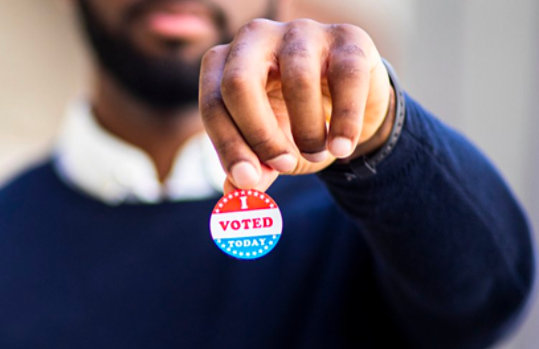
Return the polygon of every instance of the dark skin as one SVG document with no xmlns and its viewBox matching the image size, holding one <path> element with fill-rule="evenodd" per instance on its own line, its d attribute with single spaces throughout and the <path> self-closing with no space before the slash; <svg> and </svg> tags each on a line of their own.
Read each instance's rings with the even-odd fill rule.
<svg viewBox="0 0 539 349">
<path fill-rule="evenodd" d="M 158 174 L 160 181 L 164 181 L 171 170 L 178 151 L 189 138 L 201 132 L 203 127 L 196 105 L 178 110 L 169 111 L 170 115 L 157 115 L 165 112 L 155 110 L 137 100 L 123 90 L 116 82 L 111 80 L 107 74 L 100 72 L 97 76 L 93 101 L 93 107 L 97 120 L 107 131 L 145 151 L 151 158 Z"/>
<path fill-rule="evenodd" d="M 163 111 L 152 109 L 134 98 L 97 66 L 95 70 L 93 105 L 98 121 L 110 132 L 147 152 L 153 161 L 161 180 L 166 179 L 178 151 L 187 140 L 205 128 L 215 146 L 228 177 L 225 183 L 225 192 L 237 188 L 254 188 L 265 191 L 280 173 L 293 174 L 305 174 L 319 171 L 338 159 L 348 161 L 378 149 L 389 137 L 392 123 L 393 97 L 386 70 L 370 37 L 360 28 L 349 25 L 327 25 L 308 20 L 298 20 L 286 23 L 266 20 L 251 20 L 248 14 L 236 15 L 237 11 L 231 9 L 229 23 L 246 23 L 239 29 L 232 24 L 231 31 L 236 33 L 233 43 L 212 48 L 204 55 L 200 79 L 200 106 L 186 106 L 175 110 Z M 180 52 L 169 52 L 158 36 L 144 27 L 144 23 L 136 23 L 128 32 L 140 48 L 154 55 L 177 55 L 178 59 L 191 60 L 201 56 L 219 37 L 210 26 L 194 34 L 187 33 L 182 39 L 191 42 Z M 114 29 L 118 19 L 130 0 L 94 0 L 93 5 L 108 26 Z M 241 8 L 248 0 L 235 0 L 224 2 L 214 1 L 226 9 Z M 287 1 L 279 1 L 279 13 L 285 13 L 291 4 Z M 194 0 L 193 6 L 201 5 Z M 260 1 L 261 8 L 267 3 Z"/>
</svg>

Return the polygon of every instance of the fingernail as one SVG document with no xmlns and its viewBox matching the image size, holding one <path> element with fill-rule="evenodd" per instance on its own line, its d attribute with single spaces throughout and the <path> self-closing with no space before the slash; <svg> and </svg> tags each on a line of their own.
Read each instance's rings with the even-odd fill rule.
<svg viewBox="0 0 539 349">
<path fill-rule="evenodd" d="M 335 137 L 328 145 L 329 150 L 335 157 L 339 158 L 343 158 L 348 156 L 351 155 L 352 151 L 353 151 L 352 147 L 352 143 L 350 139 L 342 137 Z"/>
<path fill-rule="evenodd" d="M 253 165 L 246 161 L 241 161 L 232 166 L 230 173 L 235 184 L 238 188 L 245 189 L 254 187 L 259 181 L 259 175 Z"/>
<path fill-rule="evenodd" d="M 266 161 L 266 164 L 275 170 L 279 172 L 289 172 L 294 170 L 296 166 L 297 162 L 296 158 L 290 154 L 282 154 L 270 160 Z"/>
<path fill-rule="evenodd" d="M 301 153 L 304 158 L 311 162 L 321 162 L 325 160 L 329 155 L 328 151 L 327 150 L 323 150 L 323 151 L 315 153 Z"/>
</svg>

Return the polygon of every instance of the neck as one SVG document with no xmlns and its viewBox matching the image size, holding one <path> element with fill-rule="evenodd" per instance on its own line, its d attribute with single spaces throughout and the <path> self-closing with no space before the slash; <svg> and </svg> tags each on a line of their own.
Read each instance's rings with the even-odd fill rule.
<svg viewBox="0 0 539 349">
<path fill-rule="evenodd" d="M 145 151 L 153 161 L 160 181 L 164 181 L 170 172 L 178 151 L 189 138 L 203 130 L 203 126 L 201 122 L 196 104 L 172 110 L 163 111 L 152 108 L 131 96 L 106 74 L 102 72 L 97 74 L 93 98 L 93 109 L 97 120 L 106 130 L 125 141 Z"/>
</svg>

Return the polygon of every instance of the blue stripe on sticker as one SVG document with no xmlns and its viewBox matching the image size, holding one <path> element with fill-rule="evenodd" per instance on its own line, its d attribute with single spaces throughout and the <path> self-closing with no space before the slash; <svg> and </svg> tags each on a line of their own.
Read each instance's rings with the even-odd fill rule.
<svg viewBox="0 0 539 349">
<path fill-rule="evenodd" d="M 281 234 L 274 235 L 268 235 L 249 237 L 244 237 L 221 239 L 213 239 L 216 244 L 222 251 L 231 256 L 240 259 L 257 259 L 269 253 L 278 243 Z"/>
</svg>

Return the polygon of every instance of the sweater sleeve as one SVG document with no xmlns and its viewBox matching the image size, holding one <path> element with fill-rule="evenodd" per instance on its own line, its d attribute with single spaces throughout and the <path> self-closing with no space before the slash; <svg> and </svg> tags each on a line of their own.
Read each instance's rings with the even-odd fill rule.
<svg viewBox="0 0 539 349">
<path fill-rule="evenodd" d="M 484 348 L 508 331 L 515 324 L 531 290 L 534 271 L 533 253 L 530 231 L 524 214 L 498 173 L 479 151 L 460 135 L 444 125 L 423 109 L 407 95 L 403 95 L 406 101 L 404 126 L 396 147 L 376 168 L 376 173 L 366 178 L 360 168 L 364 164 L 359 159 L 347 165 L 333 165 L 319 174 L 336 200 L 359 225 L 373 253 L 380 291 L 392 310 L 392 317 L 416 348 Z"/>
</svg>

